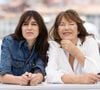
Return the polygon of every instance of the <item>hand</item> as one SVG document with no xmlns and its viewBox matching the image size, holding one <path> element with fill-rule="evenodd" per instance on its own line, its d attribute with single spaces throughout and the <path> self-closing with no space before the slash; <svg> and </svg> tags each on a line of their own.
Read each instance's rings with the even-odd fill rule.
<svg viewBox="0 0 100 90">
<path fill-rule="evenodd" d="M 28 72 L 25 72 L 24 76 L 25 74 L 25 78 L 27 75 L 28 80 L 31 80 L 32 76 L 32 73 Z"/>
<path fill-rule="evenodd" d="M 70 54 L 71 54 L 72 57 L 77 59 L 80 64 L 80 65 L 84 66 L 85 56 L 83 52 L 73 43 L 71 42 L 73 41 L 67 40 L 62 40 L 61 43 L 62 48 L 66 49 L 64 50 L 66 51 Z"/>
<path fill-rule="evenodd" d="M 80 80 L 80 83 L 87 84 L 93 84 L 98 82 L 99 80 L 100 82 L 100 76 L 99 75 L 88 73 L 90 74 L 84 74 L 79 76 Z"/>
<path fill-rule="evenodd" d="M 68 83 L 73 84 L 93 84 L 98 82 L 99 80 L 100 82 L 100 75 L 93 74 L 89 73 L 85 74 L 78 75 L 74 74 L 65 74 L 61 77 L 62 81 L 66 84 L 70 84 Z"/>
<path fill-rule="evenodd" d="M 43 80 L 43 75 L 40 73 L 35 73 L 37 74 L 32 74 L 32 77 L 30 81 L 30 85 L 33 86 L 31 85 L 36 85 L 42 82 Z"/>
<path fill-rule="evenodd" d="M 20 76 L 16 76 L 18 77 L 17 80 L 18 84 L 19 82 L 19 85 L 28 85 L 28 84 L 30 80 L 29 74 L 30 73 L 26 72 L 22 75 Z"/>
<path fill-rule="evenodd" d="M 76 54 L 76 51 L 78 51 L 78 48 L 74 45 L 76 44 L 74 44 L 69 40 L 61 40 L 61 44 L 62 48 L 66 49 L 64 50 L 68 52 L 73 56 L 77 55 Z"/>
</svg>

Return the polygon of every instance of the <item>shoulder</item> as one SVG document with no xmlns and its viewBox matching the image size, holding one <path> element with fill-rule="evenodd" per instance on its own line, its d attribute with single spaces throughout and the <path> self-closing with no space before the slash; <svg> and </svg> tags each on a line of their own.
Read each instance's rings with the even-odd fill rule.
<svg viewBox="0 0 100 90">
<path fill-rule="evenodd" d="M 13 42 L 13 39 L 11 35 L 7 35 L 9 36 L 5 36 L 2 41 L 2 43 L 9 43 Z"/>
<path fill-rule="evenodd" d="M 13 39 L 11 35 L 7 35 L 9 36 L 5 36 L 3 39 L 3 41 L 12 41 Z"/>
<path fill-rule="evenodd" d="M 96 39 L 91 36 L 87 36 L 85 40 L 85 43 L 97 43 Z"/>
<path fill-rule="evenodd" d="M 58 48 L 60 47 L 60 44 L 55 41 L 51 40 L 53 41 L 49 41 L 49 47 L 53 47 Z"/>
<path fill-rule="evenodd" d="M 6 46 L 9 47 L 10 45 L 10 47 L 14 46 L 19 45 L 19 41 L 14 39 L 11 35 L 7 35 L 9 36 L 5 36 L 2 41 L 2 46 Z"/>
<path fill-rule="evenodd" d="M 91 36 L 87 36 L 84 42 L 83 41 L 83 45 L 88 46 L 98 46 L 98 44 L 96 40 L 96 39 Z"/>
</svg>

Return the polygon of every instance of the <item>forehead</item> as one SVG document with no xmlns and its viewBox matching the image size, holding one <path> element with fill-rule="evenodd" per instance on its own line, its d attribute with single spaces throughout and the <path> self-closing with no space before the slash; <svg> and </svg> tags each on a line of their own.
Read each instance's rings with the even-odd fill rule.
<svg viewBox="0 0 100 90">
<path fill-rule="evenodd" d="M 35 17 L 27 17 L 24 22 L 26 23 L 31 22 L 35 22 L 37 21 L 33 18 Z"/>
<path fill-rule="evenodd" d="M 69 17 L 62 17 L 61 22 L 76 22 L 73 20 Z"/>
</svg>

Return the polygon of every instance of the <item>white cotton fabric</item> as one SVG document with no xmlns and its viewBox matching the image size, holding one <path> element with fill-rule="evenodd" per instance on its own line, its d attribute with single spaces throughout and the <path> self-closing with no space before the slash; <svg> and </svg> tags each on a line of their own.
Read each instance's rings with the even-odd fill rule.
<svg viewBox="0 0 100 90">
<path fill-rule="evenodd" d="M 98 45 L 95 39 L 89 36 L 88 36 L 83 44 L 82 45 L 80 39 L 78 40 L 77 47 L 85 54 L 85 58 L 84 67 L 81 66 L 76 59 L 74 60 L 73 69 L 73 71 L 69 63 L 68 59 L 69 53 L 65 53 L 64 51 L 57 42 L 53 41 L 49 41 L 50 46 L 48 52 L 49 59 L 48 60 L 48 64 L 46 68 L 46 74 L 47 74 L 46 78 L 46 82 L 53 83 L 63 83 L 62 79 L 61 81 L 61 77 L 64 73 L 67 74 L 75 74 L 90 73 L 96 73 L 100 72 L 100 56 L 99 52 Z"/>
</svg>

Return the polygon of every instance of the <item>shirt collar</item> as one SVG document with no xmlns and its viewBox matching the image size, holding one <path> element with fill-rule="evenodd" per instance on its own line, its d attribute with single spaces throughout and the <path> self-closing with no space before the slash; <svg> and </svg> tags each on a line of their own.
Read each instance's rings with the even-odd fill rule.
<svg viewBox="0 0 100 90">
<path fill-rule="evenodd" d="M 81 40 L 78 38 L 77 45 L 78 46 L 82 46 Z"/>
<path fill-rule="evenodd" d="M 19 43 L 19 48 L 20 48 L 24 45 L 26 48 L 28 46 L 26 41 L 25 40 L 21 40 Z"/>
</svg>

